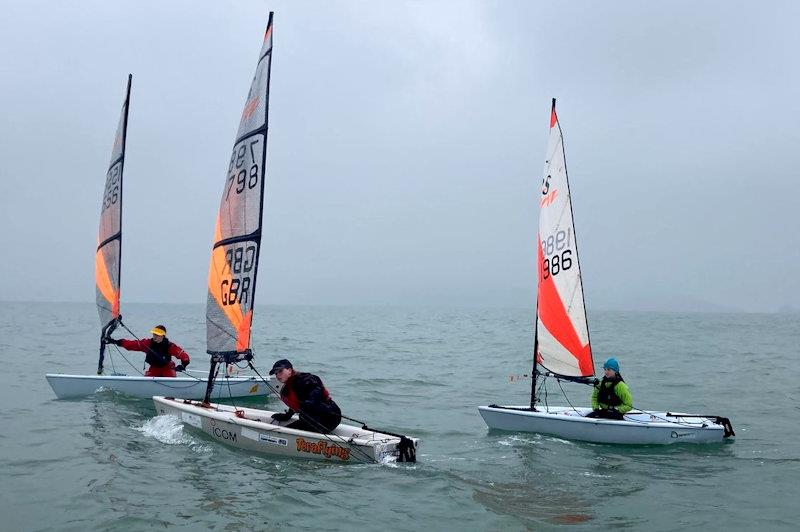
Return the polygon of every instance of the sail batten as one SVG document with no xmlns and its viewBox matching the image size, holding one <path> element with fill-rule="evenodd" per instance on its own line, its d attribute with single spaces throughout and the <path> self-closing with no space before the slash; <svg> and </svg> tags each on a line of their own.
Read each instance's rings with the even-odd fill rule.
<svg viewBox="0 0 800 532">
<path fill-rule="evenodd" d="M 250 351 L 250 340 L 261 239 L 265 183 L 269 89 L 272 49 L 272 14 L 271 12 L 252 82 L 243 109 L 224 185 L 216 222 L 209 269 L 207 303 L 207 352 L 211 354 L 241 353 Z"/>
<path fill-rule="evenodd" d="M 588 377 L 594 375 L 594 371 L 579 263 L 563 141 L 563 135 L 553 101 L 550 125 L 550 130 L 541 190 L 537 261 L 537 287 L 536 345 L 535 361 L 549 372 L 567 377 Z"/>
</svg>

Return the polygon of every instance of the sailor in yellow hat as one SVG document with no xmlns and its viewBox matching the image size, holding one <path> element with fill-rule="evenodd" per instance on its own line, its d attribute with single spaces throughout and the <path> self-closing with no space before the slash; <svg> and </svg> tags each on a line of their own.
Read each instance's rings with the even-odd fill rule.
<svg viewBox="0 0 800 532">
<path fill-rule="evenodd" d="M 176 377 L 176 371 L 184 371 L 190 360 L 189 355 L 177 344 L 170 341 L 166 336 L 167 330 L 164 325 L 157 325 L 150 330 L 152 335 L 150 339 L 134 340 L 106 338 L 105 341 L 131 351 L 138 351 L 146 353 L 145 361 L 150 365 L 144 376 L 161 377 Z M 172 359 L 174 357 L 180 360 L 180 364 L 176 366 Z"/>
</svg>

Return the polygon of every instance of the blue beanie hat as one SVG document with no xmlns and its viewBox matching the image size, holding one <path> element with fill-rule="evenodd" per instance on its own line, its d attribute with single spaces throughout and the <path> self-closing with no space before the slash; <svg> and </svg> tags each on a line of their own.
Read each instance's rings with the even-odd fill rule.
<svg viewBox="0 0 800 532">
<path fill-rule="evenodd" d="M 619 365 L 619 364 L 615 358 L 610 358 L 603 364 L 603 369 L 610 369 L 618 373 L 620 372 Z"/>
</svg>

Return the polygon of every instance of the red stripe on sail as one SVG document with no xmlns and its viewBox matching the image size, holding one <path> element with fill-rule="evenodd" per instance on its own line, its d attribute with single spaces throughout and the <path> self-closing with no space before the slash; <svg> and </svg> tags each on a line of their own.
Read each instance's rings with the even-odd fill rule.
<svg viewBox="0 0 800 532">
<path fill-rule="evenodd" d="M 582 345 L 577 332 L 569 316 L 556 286 L 552 275 L 548 275 L 547 279 L 543 279 L 544 273 L 543 263 L 544 257 L 540 238 L 538 246 L 538 318 L 556 340 L 578 360 L 579 368 L 583 376 L 593 375 L 593 368 L 590 344 Z"/>
<path fill-rule="evenodd" d="M 551 113 L 550 128 L 553 128 L 556 124 L 558 119 L 556 113 L 555 106 L 553 103 L 553 106 L 551 110 Z"/>
</svg>

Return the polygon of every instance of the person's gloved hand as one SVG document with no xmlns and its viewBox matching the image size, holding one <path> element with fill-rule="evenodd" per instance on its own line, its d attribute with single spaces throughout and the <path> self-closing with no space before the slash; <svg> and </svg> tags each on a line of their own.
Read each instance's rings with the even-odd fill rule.
<svg viewBox="0 0 800 532">
<path fill-rule="evenodd" d="M 181 372 L 185 371 L 185 366 L 184 364 L 180 364 L 175 367 L 176 372 Z"/>
<path fill-rule="evenodd" d="M 282 413 L 276 413 L 271 416 L 272 419 L 276 421 L 283 422 L 289 421 L 292 418 L 293 414 L 292 412 L 286 412 Z"/>
<path fill-rule="evenodd" d="M 107 344 L 111 344 L 119 346 L 121 344 L 121 340 L 112 338 L 110 337 L 106 337 L 103 341 Z"/>
</svg>

